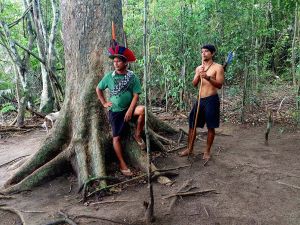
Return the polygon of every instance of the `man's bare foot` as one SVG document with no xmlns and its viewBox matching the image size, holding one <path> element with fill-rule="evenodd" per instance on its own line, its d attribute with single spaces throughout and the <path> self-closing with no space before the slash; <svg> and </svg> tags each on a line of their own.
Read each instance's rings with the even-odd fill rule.
<svg viewBox="0 0 300 225">
<path fill-rule="evenodd" d="M 210 160 L 210 156 L 211 158 L 210 153 L 206 152 L 205 152 L 203 154 L 203 160 L 207 161 Z"/>
<path fill-rule="evenodd" d="M 193 154 L 192 150 L 191 152 L 188 148 L 183 151 L 179 153 L 179 156 L 182 157 L 186 156 L 193 155 Z"/>
</svg>

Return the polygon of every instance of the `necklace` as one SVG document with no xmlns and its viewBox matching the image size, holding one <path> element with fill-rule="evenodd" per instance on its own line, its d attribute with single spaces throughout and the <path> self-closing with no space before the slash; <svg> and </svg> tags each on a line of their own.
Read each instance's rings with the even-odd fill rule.
<svg viewBox="0 0 300 225">
<path fill-rule="evenodd" d="M 207 72 L 212 65 L 213 64 L 215 63 L 213 61 L 204 72 Z"/>
</svg>

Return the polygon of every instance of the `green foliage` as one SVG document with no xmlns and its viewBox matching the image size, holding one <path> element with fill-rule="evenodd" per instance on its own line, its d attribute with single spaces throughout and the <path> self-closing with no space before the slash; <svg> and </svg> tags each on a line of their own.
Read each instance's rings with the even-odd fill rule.
<svg viewBox="0 0 300 225">
<path fill-rule="evenodd" d="M 196 67 L 201 64 L 200 48 L 203 44 L 210 43 L 215 44 L 217 48 L 217 53 L 215 57 L 216 62 L 223 64 L 229 51 L 235 51 L 235 56 L 233 62 L 228 68 L 226 74 L 226 85 L 235 85 L 226 90 L 230 96 L 241 95 L 246 71 L 249 76 L 247 83 L 249 92 L 258 92 L 262 85 L 274 84 L 292 81 L 291 65 L 292 43 L 294 32 L 294 26 L 296 7 L 296 1 L 299 7 L 299 0 L 282 1 L 274 0 L 239 0 L 235 1 L 229 0 L 153 0 L 149 2 L 148 27 L 148 45 L 150 55 L 148 65 L 150 79 L 148 83 L 153 94 L 152 99 L 171 99 L 175 106 L 179 106 L 182 91 L 189 96 L 197 95 L 197 92 L 191 83 Z M 128 46 L 134 50 L 138 60 L 131 67 L 142 80 L 144 60 L 143 55 L 143 38 L 144 0 L 125 0 L 123 6 L 124 28 L 127 36 Z M 7 54 L 1 44 L 5 44 L 0 38 L 0 90 L 13 89 L 15 84 L 14 72 L 8 60 Z M 23 16 L 24 8 L 21 1 L 8 0 L 1 0 L 0 7 L 0 20 L 10 24 Z M 40 64 L 35 58 L 31 57 L 30 75 L 28 81 L 34 102 L 39 102 L 38 97 L 41 89 Z M 28 44 L 26 33 L 26 26 L 21 22 L 11 28 L 13 39 L 24 46 Z M 46 0 L 40 0 L 43 13 L 43 19 L 46 23 L 46 30 L 49 31 L 52 17 L 51 7 Z M 64 68 L 64 50 L 60 34 L 58 35 L 56 45 L 57 68 Z M 300 77 L 300 50 L 299 41 L 296 41 L 295 51 L 296 77 L 299 83 Z M 65 83 L 65 73 L 62 69 L 56 74 L 63 87 Z M 255 103 L 256 99 L 250 94 L 247 102 Z M 35 45 L 32 51 L 38 55 L 38 51 Z M 23 52 L 22 48 L 17 50 Z"/>
<path fill-rule="evenodd" d="M 6 103 L 2 105 L 1 108 L 0 113 L 4 113 L 2 114 L 8 113 L 17 109 L 15 107 L 13 104 L 9 103 Z"/>
<path fill-rule="evenodd" d="M 150 88 L 159 89 L 166 89 L 167 95 L 177 102 L 179 90 L 183 89 L 188 92 L 196 92 L 191 83 L 195 69 L 200 63 L 200 46 L 206 43 L 216 44 L 218 50 L 215 60 L 222 65 L 229 51 L 233 50 L 236 54 L 233 63 L 229 66 L 226 76 L 227 84 L 243 84 L 244 75 L 247 68 L 251 79 L 248 83 L 252 89 L 257 88 L 255 80 L 266 83 L 292 80 L 290 69 L 291 65 L 291 46 L 293 35 L 293 31 L 296 1 L 280 1 L 258 0 L 249 1 L 243 0 L 234 1 L 228 0 L 218 0 L 214 1 L 204 0 L 199 1 L 183 0 L 170 0 L 162 1 L 154 0 L 150 2 L 148 20 L 148 26 L 149 32 L 148 37 L 150 56 L 149 62 L 151 81 Z M 138 58 L 142 59 L 143 39 L 143 1 L 128 0 L 124 6 L 124 24 L 128 39 L 129 45 L 136 53 Z M 135 68 L 137 73 L 143 74 L 143 59 Z M 299 64 L 300 52 L 296 50 L 296 63 Z M 181 74 L 184 67 L 186 74 Z"/>
</svg>

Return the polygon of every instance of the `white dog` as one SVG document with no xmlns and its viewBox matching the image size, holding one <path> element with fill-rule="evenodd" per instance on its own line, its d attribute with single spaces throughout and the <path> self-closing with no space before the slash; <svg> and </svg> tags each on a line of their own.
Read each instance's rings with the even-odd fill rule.
<svg viewBox="0 0 300 225">
<path fill-rule="evenodd" d="M 58 119 L 60 111 L 52 113 L 51 113 L 45 116 L 44 123 L 43 122 L 42 127 L 46 129 L 46 132 L 49 132 L 49 128 L 51 129 L 53 126 L 56 120 Z"/>
</svg>

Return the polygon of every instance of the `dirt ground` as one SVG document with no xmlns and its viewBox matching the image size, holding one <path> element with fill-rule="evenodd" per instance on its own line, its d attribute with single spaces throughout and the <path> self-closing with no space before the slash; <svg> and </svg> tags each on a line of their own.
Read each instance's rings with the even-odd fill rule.
<svg viewBox="0 0 300 225">
<path fill-rule="evenodd" d="M 154 182 L 155 206 L 154 212 L 156 219 L 154 225 L 238 225 L 242 224 L 257 225 L 300 225 L 300 166 L 299 162 L 300 140 L 300 130 L 292 131 L 286 128 L 278 126 L 273 127 L 271 131 L 269 145 L 264 145 L 264 135 L 265 127 L 253 127 L 245 125 L 234 125 L 227 123 L 218 128 L 213 150 L 213 156 L 210 162 L 204 167 L 201 152 L 204 145 L 204 141 L 198 141 L 195 146 L 195 156 L 190 158 L 181 158 L 177 156 L 178 151 L 156 159 L 156 163 L 159 168 L 168 168 L 189 165 L 178 170 L 179 176 L 175 177 L 173 185 L 168 187 Z M 4 199 L 0 197 L 0 203 L 2 210 L 0 210 L 0 225 L 10 224 L 43 225 L 61 218 L 60 211 L 64 213 L 79 224 L 91 225 L 96 224 L 108 225 L 113 224 L 144 224 L 142 220 L 144 216 L 143 201 L 148 200 L 148 188 L 144 182 L 126 186 L 123 190 L 106 197 L 90 199 L 89 204 L 80 203 L 81 196 L 77 193 L 75 177 L 68 175 L 64 175 L 30 191 L 14 195 L 12 199 Z M 39 145 L 46 134 L 40 130 L 0 140 L 0 165 L 22 156 L 31 155 L 38 149 Z M 169 211 L 169 206 L 173 198 L 163 198 L 177 191 L 188 179 L 192 179 L 192 191 L 211 189 L 215 188 L 216 192 L 179 198 Z M 0 167 L 0 187 L 2 187 L 5 181 L 20 165 L 20 161 L 27 159 L 25 157 Z M 21 217 L 3 209 L 14 209 Z M 81 215 L 100 217 L 103 219 L 86 218 Z"/>
</svg>

